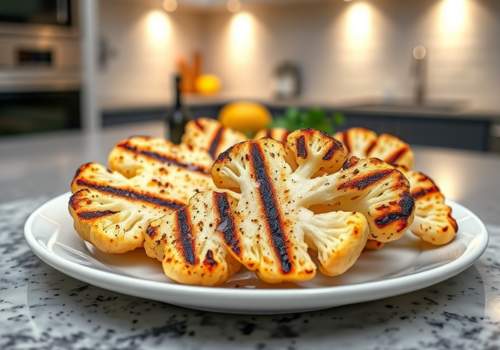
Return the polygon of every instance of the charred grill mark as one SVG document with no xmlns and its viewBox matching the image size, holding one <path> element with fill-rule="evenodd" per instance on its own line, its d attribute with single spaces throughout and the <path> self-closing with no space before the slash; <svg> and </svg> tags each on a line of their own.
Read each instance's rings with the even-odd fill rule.
<svg viewBox="0 0 500 350">
<path fill-rule="evenodd" d="M 157 235 L 157 227 L 156 227 L 149 225 L 146 230 L 147 235 L 151 238 L 152 238 Z"/>
<path fill-rule="evenodd" d="M 447 216 L 449 222 L 454 229 L 455 232 L 459 231 L 458 230 L 458 225 L 456 221 L 453 217 L 451 207 Z"/>
<path fill-rule="evenodd" d="M 333 143 L 325 154 L 322 159 L 325 160 L 329 160 L 332 158 L 336 151 L 342 148 L 342 144 L 336 140 L 334 139 L 333 138 Z"/>
<path fill-rule="evenodd" d="M 130 144 L 126 142 L 118 145 L 118 147 L 122 148 L 133 153 L 142 155 L 146 157 L 154 159 L 162 163 L 179 167 L 188 170 L 201 173 L 207 175 L 209 170 L 200 165 L 189 163 L 184 163 L 180 161 L 174 157 L 156 152 L 148 150 L 144 150 Z"/>
<path fill-rule="evenodd" d="M 396 212 L 393 212 L 383 216 L 376 219 L 375 222 L 378 227 L 383 227 L 392 223 L 396 221 L 401 221 L 401 224 L 398 229 L 398 232 L 406 228 L 407 226 L 408 219 L 411 215 L 413 211 L 414 205 L 414 199 L 409 193 L 405 193 L 399 202 L 400 211 Z"/>
<path fill-rule="evenodd" d="M 349 137 L 349 133 L 347 132 L 343 132 L 342 135 L 342 140 L 349 154 L 351 151 L 351 146 Z"/>
<path fill-rule="evenodd" d="M 217 150 L 221 141 L 224 130 L 223 126 L 219 126 L 214 136 L 211 141 L 209 148 L 209 154 L 211 155 L 212 159 L 215 159 L 217 155 Z"/>
<path fill-rule="evenodd" d="M 305 138 L 302 134 L 297 140 L 296 147 L 297 156 L 301 158 L 306 158 L 307 156 L 307 151 L 305 143 Z"/>
<path fill-rule="evenodd" d="M 359 162 L 359 158 L 358 158 L 354 156 L 351 157 L 345 161 L 342 167 L 343 170 L 346 170 L 353 166 L 354 166 Z"/>
<path fill-rule="evenodd" d="M 240 255 L 241 251 L 238 240 L 235 234 L 235 227 L 233 217 L 230 206 L 227 196 L 227 193 L 214 192 L 215 202 L 218 212 L 219 219 L 219 223 L 217 227 L 217 230 L 221 231 L 224 237 L 225 242 L 230 248 L 234 252 L 238 255 Z"/>
<path fill-rule="evenodd" d="M 373 140 L 367 148 L 365 152 L 366 152 L 366 155 L 370 155 L 370 154 L 375 147 L 377 143 L 376 140 Z"/>
<path fill-rule="evenodd" d="M 282 143 L 286 143 L 288 135 L 290 134 L 288 133 L 290 132 L 287 131 L 283 132 L 283 133 L 281 141 Z"/>
<path fill-rule="evenodd" d="M 195 126 L 199 129 L 199 130 L 204 131 L 204 127 L 201 122 L 197 119 L 194 121 Z"/>
<path fill-rule="evenodd" d="M 196 258 L 194 252 L 194 245 L 192 232 L 188 209 L 184 207 L 177 211 L 176 210 L 177 222 L 177 230 L 179 235 L 179 239 L 182 252 L 185 259 L 189 264 L 194 265 L 196 261 Z"/>
<path fill-rule="evenodd" d="M 217 261 L 213 258 L 213 254 L 212 250 L 208 249 L 203 262 L 203 264 L 206 266 L 210 269 L 215 268 L 213 267 L 217 266 Z"/>
<path fill-rule="evenodd" d="M 412 196 L 415 200 L 417 200 L 422 197 L 426 196 L 428 194 L 435 193 L 439 192 L 439 188 L 436 186 L 431 186 L 433 187 L 425 188 L 418 188 L 414 190 L 411 192 Z"/>
<path fill-rule="evenodd" d="M 183 204 L 172 200 L 168 200 L 156 197 L 150 194 L 146 194 L 124 189 L 114 187 L 107 185 L 101 185 L 87 181 L 83 179 L 79 179 L 76 181 L 77 185 L 82 186 L 113 195 L 131 200 L 136 200 L 149 203 L 160 206 L 165 207 L 172 209 L 178 209 L 183 207 Z"/>
<path fill-rule="evenodd" d="M 346 182 L 342 184 L 338 187 L 339 190 L 353 188 L 360 190 L 362 190 L 379 181 L 385 178 L 395 171 L 394 169 L 385 169 L 383 170 L 375 171 L 370 174 L 361 176 L 352 180 Z"/>
<path fill-rule="evenodd" d="M 292 264 L 290 260 L 287 244 L 287 239 L 282 224 L 282 220 L 275 197 L 275 192 L 270 179 L 266 171 L 266 166 L 264 160 L 264 156 L 260 147 L 257 143 L 251 143 L 251 154 L 253 170 L 257 181 L 259 185 L 257 190 L 258 190 L 262 206 L 263 206 L 267 224 L 272 244 L 276 254 L 280 261 L 282 273 L 290 273 L 292 269 Z"/>
<path fill-rule="evenodd" d="M 118 213 L 116 211 L 106 210 L 103 211 L 89 211 L 81 212 L 77 213 L 78 216 L 83 219 L 94 219 Z"/>
<path fill-rule="evenodd" d="M 408 151 L 408 147 L 407 146 L 403 146 L 405 147 L 402 147 L 398 150 L 390 155 L 385 161 L 390 164 L 394 164 L 395 163 Z"/>
<path fill-rule="evenodd" d="M 91 166 L 92 166 L 93 163 L 91 162 L 89 162 L 82 165 L 77 169 L 73 178 L 74 179 L 75 179 L 85 170 Z"/>
</svg>

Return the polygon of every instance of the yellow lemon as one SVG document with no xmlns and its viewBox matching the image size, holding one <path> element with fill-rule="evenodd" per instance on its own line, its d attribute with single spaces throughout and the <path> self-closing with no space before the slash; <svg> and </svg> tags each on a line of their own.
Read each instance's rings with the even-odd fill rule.
<svg viewBox="0 0 500 350">
<path fill-rule="evenodd" d="M 267 108 L 260 104 L 249 102 L 234 102 L 224 106 L 220 112 L 219 117 L 219 121 L 226 127 L 243 132 L 255 132 L 265 128 L 271 123 L 271 115 Z"/>
<path fill-rule="evenodd" d="M 196 91 L 200 93 L 200 94 L 209 95 L 214 94 L 220 91 L 221 84 L 219 79 L 218 77 L 214 75 L 210 75 L 206 74 L 207 75 L 202 75 L 197 78 L 196 81 Z"/>
</svg>

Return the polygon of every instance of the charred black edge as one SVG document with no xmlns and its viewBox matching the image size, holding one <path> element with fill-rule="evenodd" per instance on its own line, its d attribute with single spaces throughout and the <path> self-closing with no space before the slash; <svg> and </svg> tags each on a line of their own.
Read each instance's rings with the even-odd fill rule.
<svg viewBox="0 0 500 350">
<path fill-rule="evenodd" d="M 452 210 L 453 209 L 449 208 L 450 209 L 447 216 L 449 220 L 450 224 L 451 224 L 455 231 L 456 233 L 458 230 L 458 224 L 456 220 L 452 215 Z"/>
<path fill-rule="evenodd" d="M 402 147 L 388 157 L 385 161 L 390 164 L 393 164 L 397 162 L 403 155 L 409 151 L 409 147 L 408 146 L 404 146 Z"/>
<path fill-rule="evenodd" d="M 404 225 L 402 225 L 399 231 L 406 228 L 408 219 L 412 214 L 414 206 L 414 199 L 409 193 L 405 193 L 399 202 L 399 207 L 402 209 L 398 212 L 393 212 L 376 219 L 375 222 L 378 227 L 383 227 L 392 223 L 396 221 L 402 221 Z"/>
<path fill-rule="evenodd" d="M 348 131 L 345 131 L 340 134 L 343 136 L 341 136 L 343 144 L 344 144 L 349 154 L 351 151 L 351 147 L 349 138 L 349 134 Z"/>
<path fill-rule="evenodd" d="M 379 181 L 385 178 L 395 171 L 395 169 L 385 169 L 381 170 L 375 171 L 365 175 L 363 175 L 341 184 L 338 188 L 339 190 L 344 189 L 351 188 L 355 188 L 359 190 L 362 190 Z"/>
<path fill-rule="evenodd" d="M 112 215 L 117 213 L 116 211 L 106 210 L 102 211 L 90 211 L 78 212 L 77 214 L 80 218 L 88 220 L 93 219 L 100 218 L 106 216 Z"/>
<path fill-rule="evenodd" d="M 358 157 L 352 156 L 351 157 L 347 159 L 344 163 L 342 167 L 343 171 L 344 170 L 350 169 L 349 168 L 354 166 L 358 163 L 360 159 Z"/>
<path fill-rule="evenodd" d="M 95 163 L 90 162 L 86 162 L 88 163 L 83 164 L 77 169 L 73 178 L 73 182 L 76 178 L 78 178 L 81 173 L 86 169 L 94 164 Z"/>
<path fill-rule="evenodd" d="M 212 250 L 208 249 L 204 259 L 203 264 L 209 267 L 209 268 L 213 268 L 217 265 L 217 261 L 214 259 Z"/>
<path fill-rule="evenodd" d="M 266 222 L 269 229 L 274 250 L 280 261 L 282 272 L 287 273 L 291 272 L 292 268 L 292 264 L 289 257 L 289 253 L 287 247 L 287 240 L 282 225 L 282 221 L 275 196 L 275 192 L 269 177 L 266 171 L 266 167 L 263 154 L 259 144 L 251 142 L 251 156 L 253 168 L 256 179 L 259 184 L 258 189 L 259 194 L 266 218 Z"/>
<path fill-rule="evenodd" d="M 121 189 L 106 185 L 101 185 L 90 182 L 83 179 L 77 179 L 77 185 L 82 186 L 113 195 L 132 200 L 136 200 L 149 203 L 156 205 L 173 209 L 178 209 L 183 207 L 183 204 L 174 201 L 162 199 L 148 194 L 140 193 L 129 190 Z"/>
<path fill-rule="evenodd" d="M 206 130 L 205 129 L 203 125 L 199 119 L 195 119 L 197 120 L 194 120 L 194 123 L 197 128 L 202 131 Z"/>
<path fill-rule="evenodd" d="M 305 136 L 303 135 L 297 139 L 296 148 L 297 156 L 301 158 L 306 158 L 308 153 L 307 150 L 305 143 Z"/>
<path fill-rule="evenodd" d="M 163 154 L 158 153 L 153 151 L 143 150 L 136 146 L 134 146 L 126 142 L 127 143 L 122 143 L 116 146 L 122 148 L 133 153 L 142 155 L 149 158 L 154 159 L 162 163 L 179 167 L 188 170 L 201 173 L 207 176 L 208 172 L 208 169 L 202 166 L 190 163 L 184 163 L 173 157 Z"/>
<path fill-rule="evenodd" d="M 176 212 L 178 231 L 180 238 L 182 248 L 182 252 L 185 259 L 189 264 L 194 265 L 196 262 L 196 258 L 194 253 L 193 240 L 192 230 L 190 221 L 189 216 L 189 212 L 187 207 L 183 207 Z"/>
<path fill-rule="evenodd" d="M 146 234 L 151 238 L 152 238 L 157 235 L 158 231 L 158 227 L 153 226 L 149 224 L 146 230 Z"/>
<path fill-rule="evenodd" d="M 217 155 L 217 150 L 221 141 L 224 130 L 224 127 L 220 126 L 219 126 L 214 136 L 211 141 L 208 151 L 212 158 L 213 159 L 215 159 Z"/>
<path fill-rule="evenodd" d="M 333 139 L 332 142 L 332 144 L 325 154 L 322 159 L 327 161 L 331 159 L 337 150 L 342 149 L 343 147 L 342 143 L 341 143 L 335 139 Z"/>
<path fill-rule="evenodd" d="M 439 188 L 437 186 L 433 186 L 428 188 L 423 188 L 419 189 L 416 191 L 412 191 L 412 197 L 416 200 L 417 200 L 427 195 L 428 194 L 434 193 L 438 193 L 439 192 Z"/>
<path fill-rule="evenodd" d="M 215 199 L 216 205 L 218 210 L 219 220 L 218 228 L 222 228 L 221 231 L 224 237 L 225 243 L 229 246 L 232 251 L 238 255 L 240 255 L 241 251 L 238 240 L 235 234 L 235 226 L 231 209 L 227 196 L 227 193 L 214 192 Z"/>
<path fill-rule="evenodd" d="M 375 140 L 373 140 L 370 144 L 365 151 L 366 155 L 370 155 L 370 154 L 377 144 L 377 141 Z"/>
</svg>

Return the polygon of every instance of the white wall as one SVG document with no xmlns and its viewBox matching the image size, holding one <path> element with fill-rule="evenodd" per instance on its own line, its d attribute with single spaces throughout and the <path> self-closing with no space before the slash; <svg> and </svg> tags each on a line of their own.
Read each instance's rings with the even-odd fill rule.
<svg viewBox="0 0 500 350">
<path fill-rule="evenodd" d="M 161 1 L 149 0 L 105 0 L 100 2 L 100 30 L 102 34 L 116 51 L 116 56 L 111 59 L 107 69 L 100 71 L 100 94 L 101 105 L 107 106 L 114 105 L 130 105 L 166 102 L 171 100 L 172 75 L 176 67 L 176 62 L 179 56 L 190 56 L 196 50 L 201 48 L 202 19 L 200 15 L 177 12 L 171 15 L 161 9 Z"/>
<path fill-rule="evenodd" d="M 304 73 L 304 97 L 314 101 L 344 102 L 357 99 L 378 97 L 393 98 L 410 96 L 412 89 L 410 74 L 411 49 L 421 43 L 429 49 L 429 97 L 437 99 L 461 99 L 469 101 L 472 107 L 484 109 L 500 109 L 500 71 L 500 0 L 393 0 L 313 1 L 287 5 L 244 7 L 243 12 L 236 14 L 221 11 L 199 14 L 180 11 L 170 14 L 160 10 L 161 0 L 105 0 L 101 2 L 101 30 L 117 49 L 118 55 L 102 75 L 100 98 L 105 102 L 118 96 L 122 99 L 152 101 L 170 97 L 170 76 L 175 67 L 175 60 L 181 54 L 188 56 L 196 49 L 201 48 L 205 59 L 205 71 L 221 75 L 225 93 L 250 97 L 271 97 L 272 68 L 282 60 L 292 59 L 300 64 Z"/>
<path fill-rule="evenodd" d="M 271 96 L 270 76 L 273 68 L 280 60 L 292 58 L 303 67 L 305 82 L 305 97 L 316 101 L 331 100 L 342 102 L 352 99 L 368 97 L 408 97 L 411 93 L 410 63 L 411 51 L 415 45 L 422 44 L 428 48 L 429 58 L 429 94 L 432 99 L 463 99 L 480 108 L 500 108 L 500 100 L 497 96 L 500 88 L 500 1 L 492 0 L 378 0 L 345 2 L 340 0 L 282 6 L 251 8 L 244 14 L 219 13 L 210 17 L 208 23 L 210 44 L 206 53 L 208 69 L 222 76 L 226 89 L 237 94 L 256 96 Z"/>
</svg>

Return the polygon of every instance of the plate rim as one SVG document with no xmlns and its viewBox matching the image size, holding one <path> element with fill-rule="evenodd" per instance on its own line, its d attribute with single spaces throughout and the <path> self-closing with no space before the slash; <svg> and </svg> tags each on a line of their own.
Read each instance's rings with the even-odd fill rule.
<svg viewBox="0 0 500 350">
<path fill-rule="evenodd" d="M 452 200 L 446 201 L 463 209 L 478 223 L 479 232 L 474 235 L 480 238 L 479 243 L 472 246 L 468 244 L 463 254 L 456 259 L 442 265 L 408 275 L 400 276 L 387 279 L 344 285 L 304 288 L 277 288 L 255 289 L 200 286 L 179 284 L 175 282 L 168 283 L 143 279 L 137 277 L 123 275 L 86 266 L 63 258 L 55 254 L 51 254 L 48 249 L 39 243 L 32 231 L 32 225 L 34 220 L 46 206 L 71 194 L 70 191 L 47 200 L 31 213 L 24 225 L 24 237 L 33 253 L 46 263 L 55 269 L 74 278 L 93 284 L 97 281 L 103 282 L 112 280 L 114 285 L 127 286 L 134 284 L 135 288 L 142 290 L 181 293 L 185 295 L 215 294 L 220 297 L 245 298 L 268 298 L 277 297 L 298 298 L 315 296 L 319 297 L 330 296 L 337 294 L 362 294 L 376 290 L 380 292 L 386 290 L 393 290 L 393 295 L 401 294 L 409 291 L 421 289 L 411 287 L 416 284 L 426 287 L 452 277 L 469 267 L 482 255 L 488 246 L 489 234 L 482 220 L 473 212 L 466 207 Z M 132 289 L 127 292 L 100 284 L 99 286 L 109 290 L 117 291 L 121 293 L 142 296 L 137 293 L 133 294 Z"/>
</svg>

